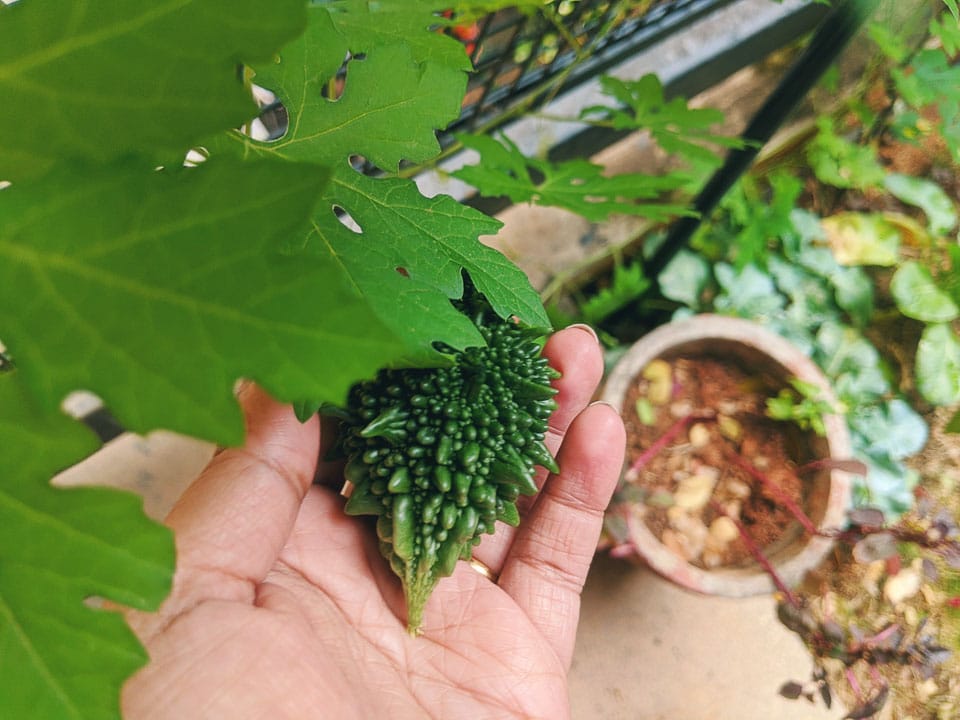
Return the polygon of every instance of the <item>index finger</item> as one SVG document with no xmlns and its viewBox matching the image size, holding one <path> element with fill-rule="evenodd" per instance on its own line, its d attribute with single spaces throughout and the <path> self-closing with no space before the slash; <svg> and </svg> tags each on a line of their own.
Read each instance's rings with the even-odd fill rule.
<svg viewBox="0 0 960 720">
<path fill-rule="evenodd" d="M 301 425 L 291 407 L 275 401 L 264 391 L 251 383 L 240 392 L 239 401 L 244 411 L 247 433 L 244 447 L 226 449 L 216 456 L 173 508 L 165 522 L 175 531 L 177 550 L 177 567 L 173 591 L 166 612 L 174 606 L 189 606 L 197 600 L 215 598 L 252 601 L 255 585 L 265 577 L 289 537 L 303 499 L 313 479 L 319 449 L 320 433 L 317 417 Z"/>
<path fill-rule="evenodd" d="M 562 376 L 553 383 L 557 390 L 557 410 L 552 414 L 544 441 L 551 454 L 556 457 L 569 426 L 573 420 L 590 402 L 603 373 L 603 357 L 596 335 L 587 325 L 574 325 L 555 333 L 546 343 L 543 353 L 550 363 Z M 494 574 L 498 574 L 517 531 L 513 527 L 501 525 L 493 536 L 484 536 L 483 542 L 475 549 L 473 556 L 489 568 Z M 518 498 L 517 506 L 522 519 L 536 501 L 537 496 Z M 535 479 L 538 488 L 543 486 L 549 473 L 546 469 L 540 468 Z"/>
</svg>

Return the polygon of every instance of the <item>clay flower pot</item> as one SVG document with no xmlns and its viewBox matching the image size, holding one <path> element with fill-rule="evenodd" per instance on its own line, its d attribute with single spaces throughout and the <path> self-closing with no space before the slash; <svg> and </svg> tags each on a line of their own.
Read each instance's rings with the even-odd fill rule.
<svg viewBox="0 0 960 720">
<path fill-rule="evenodd" d="M 828 404 L 835 401 L 827 380 L 812 361 L 785 339 L 748 320 L 710 315 L 703 315 L 662 326 L 635 343 L 613 368 L 604 386 L 603 399 L 619 410 L 624 419 L 638 423 L 638 410 L 633 409 L 637 390 L 631 391 L 652 361 L 659 360 L 659 365 L 690 362 L 689 358 L 716 358 L 716 362 L 734 362 L 748 378 L 763 378 L 767 385 L 787 387 L 792 377 L 817 386 Z M 739 597 L 770 593 L 776 588 L 770 575 L 753 556 L 743 557 L 734 564 L 706 564 L 683 557 L 676 547 L 669 547 L 650 529 L 647 505 L 637 514 L 637 505 L 615 500 L 609 511 L 627 524 L 629 542 L 619 546 L 621 556 L 634 553 L 656 571 L 680 586 L 706 594 Z M 809 532 L 790 515 L 775 541 L 755 543 L 788 587 L 800 583 L 805 573 L 818 565 L 831 548 L 831 538 Z M 826 466 L 803 474 L 801 506 L 818 530 L 842 528 L 850 502 L 851 488 L 849 474 L 826 462 Z M 834 413 L 821 416 L 826 430 L 824 437 L 805 430 L 802 437 L 809 456 L 822 460 L 849 460 L 850 440 L 845 420 Z M 728 460 L 710 471 L 728 477 L 734 464 Z M 785 431 L 801 432 L 793 422 L 781 421 Z M 639 450 L 628 448 L 627 469 Z M 673 455 L 683 451 L 682 444 L 669 449 Z M 667 479 L 654 477 L 653 482 L 672 482 Z M 722 446 L 723 437 L 709 442 Z M 637 480 L 632 476 L 621 488 Z M 710 500 L 719 511 L 721 504 Z M 768 496 L 761 501 L 773 504 Z M 732 516 L 727 516 L 728 532 Z"/>
</svg>

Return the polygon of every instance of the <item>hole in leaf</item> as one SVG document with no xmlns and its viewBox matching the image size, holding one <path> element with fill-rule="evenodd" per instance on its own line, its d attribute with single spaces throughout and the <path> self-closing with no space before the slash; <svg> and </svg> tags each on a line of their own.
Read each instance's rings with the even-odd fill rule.
<svg viewBox="0 0 960 720">
<path fill-rule="evenodd" d="M 75 419 L 81 419 L 105 406 L 101 398 L 92 392 L 85 390 L 77 390 L 68 394 L 63 400 L 61 404 L 61 410 L 69 416 Z"/>
<path fill-rule="evenodd" d="M 289 117 L 285 107 L 272 91 L 255 84 L 251 86 L 253 95 L 260 109 L 259 115 L 242 128 L 242 132 L 255 140 L 266 142 L 273 142 L 283 137 L 289 129 Z"/>
<path fill-rule="evenodd" d="M 1 181 L 0 182 L 0 190 L 3 190 L 11 186 L 12 183 L 9 181 L 3 180 Z"/>
<path fill-rule="evenodd" d="M 365 157 L 361 155 L 357 154 L 353 154 L 349 156 L 348 162 L 351 168 L 358 172 L 362 172 L 364 167 L 367 165 L 367 161 Z"/>
<path fill-rule="evenodd" d="M 348 211 L 341 206 L 337 205 L 332 205 L 332 209 L 335 216 L 342 225 L 356 234 L 362 234 L 363 230 Z"/>
<path fill-rule="evenodd" d="M 105 443 L 124 433 L 125 429 L 106 407 L 102 399 L 92 392 L 85 390 L 77 390 L 68 394 L 61 403 L 61 410 L 68 416 L 85 424 Z"/>
<path fill-rule="evenodd" d="M 186 167 L 195 167 L 206 161 L 209 157 L 209 151 L 203 147 L 198 147 L 188 151 L 185 157 L 183 164 Z"/>
<path fill-rule="evenodd" d="M 385 174 L 380 168 L 371 162 L 365 157 L 358 154 L 354 154 L 349 157 L 349 164 L 352 170 L 360 174 L 374 177 Z"/>
<path fill-rule="evenodd" d="M 344 92 L 349 64 L 354 61 L 362 61 L 366 58 L 366 54 L 362 53 L 352 54 L 348 53 L 337 71 L 321 88 L 320 94 L 325 99 L 332 102 L 336 102 L 340 99 Z"/>
<path fill-rule="evenodd" d="M 15 368 L 15 364 L 12 358 L 1 341 L 0 342 L 0 373 L 11 371 Z"/>
<path fill-rule="evenodd" d="M 345 85 L 345 76 L 343 68 L 336 75 L 325 83 L 321 88 L 321 96 L 328 101 L 335 102 L 339 100 L 343 93 Z"/>
</svg>

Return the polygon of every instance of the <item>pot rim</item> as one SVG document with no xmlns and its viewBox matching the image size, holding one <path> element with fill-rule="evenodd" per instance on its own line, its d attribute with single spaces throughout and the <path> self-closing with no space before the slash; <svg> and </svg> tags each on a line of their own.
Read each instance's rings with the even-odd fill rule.
<svg viewBox="0 0 960 720">
<path fill-rule="evenodd" d="M 708 314 L 702 314 L 661 326 L 635 342 L 613 367 L 606 381 L 602 397 L 622 414 L 624 398 L 631 381 L 650 361 L 696 342 L 723 341 L 740 344 L 749 352 L 764 354 L 787 372 L 784 379 L 795 377 L 818 386 L 828 401 L 835 404 L 835 396 L 828 380 L 811 359 L 792 343 L 756 322 L 739 318 Z M 667 548 L 648 529 L 642 519 L 627 514 L 631 538 L 640 555 L 652 569 L 681 586 L 706 594 L 739 597 L 771 593 L 776 589 L 772 579 L 759 565 L 747 567 L 704 569 L 691 564 Z M 798 584 L 806 573 L 817 566 L 832 548 L 833 539 L 821 536 L 803 536 L 804 546 L 781 562 L 774 562 L 778 574 L 789 587 Z M 842 528 L 851 500 L 851 478 L 849 473 L 838 469 L 828 470 L 829 491 L 819 529 Z M 851 455 L 851 443 L 846 421 L 836 413 L 823 416 L 829 458 L 848 459 Z"/>
</svg>

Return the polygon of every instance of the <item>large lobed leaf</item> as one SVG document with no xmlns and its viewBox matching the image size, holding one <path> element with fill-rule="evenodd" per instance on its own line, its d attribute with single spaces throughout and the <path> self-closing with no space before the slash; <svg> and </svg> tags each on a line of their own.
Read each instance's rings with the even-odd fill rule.
<svg viewBox="0 0 960 720">
<path fill-rule="evenodd" d="M 138 496 L 106 489 L 55 489 L 48 484 L 52 474 L 87 454 L 97 443 L 86 429 L 62 415 L 45 413 L 32 400 L 18 371 L 0 376 L 0 434 L 3 438 L 3 451 L 0 455 L 0 691 L 4 718 L 85 719 L 119 718 L 118 695 L 122 680 L 145 662 L 146 655 L 119 614 L 90 606 L 84 601 L 97 596 L 140 609 L 154 609 L 168 593 L 173 563 L 173 542 L 168 530 L 149 521 L 143 514 Z"/>
<path fill-rule="evenodd" d="M 27 188 L 15 185 L 0 194 L 0 336 L 9 345 L 29 387 L 47 408 L 55 408 L 66 393 L 81 387 L 100 393 L 127 428 L 142 431 L 163 427 L 227 443 L 242 440 L 242 423 L 230 389 L 239 376 L 251 377 L 286 401 L 305 396 L 339 400 L 353 380 L 395 358 L 400 347 L 327 261 L 287 258 L 270 248 L 304 224 L 326 175 L 316 167 L 272 161 L 243 162 L 218 157 L 195 169 L 155 172 L 134 165 L 83 171 L 64 169 Z"/>
<path fill-rule="evenodd" d="M 24 0 L 9 6 L 0 5 L 0 95 L 10 112 L 0 111 L 0 179 L 13 180 L 35 173 L 63 157 L 82 157 L 100 161 L 147 150 L 180 151 L 206 135 L 241 123 L 255 114 L 255 106 L 237 71 L 239 62 L 269 59 L 277 47 L 302 31 L 305 21 L 304 0 L 274 0 L 266 14 L 257 0 L 165 0 L 149 3 L 60 0 Z"/>
<path fill-rule="evenodd" d="M 494 233 L 501 224 L 446 197 L 423 198 L 412 181 L 395 178 L 373 179 L 353 171 L 347 159 L 360 155 L 386 171 L 396 171 L 400 161 L 425 161 L 440 151 L 435 132 L 458 117 L 469 63 L 461 45 L 437 31 L 436 3 L 419 0 L 372 3 L 342 0 L 311 7 L 306 35 L 285 47 L 276 63 L 256 67 L 255 81 L 275 93 L 288 111 L 290 125 L 284 137 L 263 143 L 236 131 L 209 145 L 214 152 L 321 162 L 334 166 L 334 179 L 323 192 L 309 232 L 288 246 L 293 254 L 305 253 L 332 262 L 363 297 L 378 318 L 406 343 L 406 363 L 435 364 L 444 361 L 432 344 L 439 339 L 456 349 L 483 343 L 474 326 L 448 302 L 462 294 L 462 269 L 467 271 L 501 316 L 516 315 L 529 325 L 549 325 L 537 295 L 524 275 L 501 254 L 479 243 L 477 235 Z M 347 229 L 337 216 L 345 215 L 360 226 L 360 235 Z M 327 98 L 329 88 L 342 82 L 342 92 L 335 100 Z M 338 79 L 337 72 L 346 55 L 345 75 Z"/>
<path fill-rule="evenodd" d="M 443 195 L 430 199 L 422 198 L 413 182 L 394 178 L 373 179 L 346 168 L 335 172 L 316 214 L 313 226 L 303 240 L 301 251 L 326 258 L 334 258 L 346 275 L 354 282 L 379 318 L 408 342 L 407 360 L 421 364 L 438 361 L 432 342 L 438 339 L 458 348 L 484 344 L 470 319 L 453 310 L 448 299 L 461 297 L 463 291 L 462 268 L 468 271 L 475 285 L 502 317 L 514 315 L 533 327 L 549 325 L 542 306 L 521 270 L 500 253 L 477 241 L 477 233 L 495 233 L 500 223 Z M 347 208 L 359 231 L 349 229 L 335 218 L 333 208 Z"/>
<path fill-rule="evenodd" d="M 432 158 L 440 149 L 434 132 L 458 117 L 470 64 L 461 45 L 445 35 L 426 29 L 438 19 L 429 11 L 434 5 L 417 0 L 371 4 L 357 0 L 343 0 L 309 7 L 309 22 L 305 34 L 282 49 L 278 62 L 256 65 L 255 82 L 273 92 L 285 107 L 290 120 L 286 135 L 272 142 L 258 141 L 237 131 L 228 136 L 230 142 L 242 145 L 245 153 L 329 163 L 345 163 L 349 155 L 361 155 L 384 170 L 395 171 L 402 160 L 420 162 Z M 336 78 L 342 62 L 348 57 L 343 78 Z M 340 82 L 342 94 L 336 91 Z"/>
</svg>

